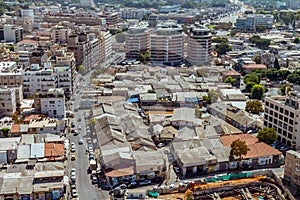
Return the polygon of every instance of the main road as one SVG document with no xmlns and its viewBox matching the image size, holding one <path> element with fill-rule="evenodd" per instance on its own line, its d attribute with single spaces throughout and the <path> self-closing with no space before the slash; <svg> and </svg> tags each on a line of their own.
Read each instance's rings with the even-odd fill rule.
<svg viewBox="0 0 300 200">
<path fill-rule="evenodd" d="M 76 157 L 76 161 L 70 161 L 71 163 L 68 168 L 76 168 L 76 180 L 77 190 L 79 195 L 78 199 L 99 200 L 104 200 L 109 199 L 108 191 L 101 190 L 96 183 L 94 186 L 91 181 L 90 176 L 87 172 L 89 165 L 89 159 L 86 153 L 87 147 L 87 140 L 88 136 L 86 130 L 86 123 L 84 115 L 85 110 L 78 110 L 81 97 L 81 91 L 89 85 L 90 78 L 90 74 L 87 74 L 78 85 L 78 88 L 74 95 L 71 99 L 73 99 L 71 105 L 71 109 L 74 113 L 75 117 L 73 119 L 75 123 L 75 128 L 80 132 L 76 137 L 71 133 L 68 137 L 70 140 L 70 142 L 74 142 L 76 146 L 76 151 L 75 153 Z M 82 139 L 84 143 L 81 145 L 77 144 L 79 139 Z M 77 127 L 81 127 L 80 131 Z"/>
</svg>

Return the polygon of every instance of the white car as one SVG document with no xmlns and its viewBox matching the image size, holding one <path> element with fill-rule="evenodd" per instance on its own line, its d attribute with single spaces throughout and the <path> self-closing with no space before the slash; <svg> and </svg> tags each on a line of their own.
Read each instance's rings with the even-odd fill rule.
<svg viewBox="0 0 300 200">
<path fill-rule="evenodd" d="M 76 170 L 77 169 L 73 168 L 71 170 L 71 176 L 76 176 Z"/>
<path fill-rule="evenodd" d="M 174 184 L 170 184 L 169 187 L 171 189 L 175 187 L 175 185 Z"/>
<path fill-rule="evenodd" d="M 74 197 L 74 198 L 78 197 L 78 194 L 76 189 L 72 189 L 72 197 Z"/>
</svg>

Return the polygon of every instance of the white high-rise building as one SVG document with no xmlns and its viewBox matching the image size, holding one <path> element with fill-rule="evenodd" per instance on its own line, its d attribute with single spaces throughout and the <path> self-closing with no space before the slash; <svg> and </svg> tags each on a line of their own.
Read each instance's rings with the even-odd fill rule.
<svg viewBox="0 0 300 200">
<path fill-rule="evenodd" d="M 264 127 L 274 128 L 278 134 L 278 138 L 277 140 L 290 147 L 297 150 L 300 150 L 300 106 L 300 94 L 294 91 L 290 91 L 288 95 L 284 96 L 268 97 L 265 98 L 265 104 Z"/>
<path fill-rule="evenodd" d="M 168 26 L 164 26 L 157 28 L 157 29 L 154 33 L 150 35 L 150 55 L 151 53 L 150 59 L 153 64 L 162 65 L 166 65 L 177 66 L 181 65 L 183 61 L 184 49 L 184 36 L 182 32 L 182 29 L 178 27 Z"/>
<path fill-rule="evenodd" d="M 83 7 L 94 7 L 94 1 L 92 0 L 80 0 L 80 5 Z"/>
<path fill-rule="evenodd" d="M 125 41 L 126 57 L 129 58 L 133 58 L 137 59 L 143 53 L 147 52 L 150 48 L 150 37 L 149 30 L 146 28 L 145 27 L 133 26 L 134 27 L 130 27 L 128 31 L 125 34 Z"/>
<path fill-rule="evenodd" d="M 189 30 L 188 34 L 187 45 L 187 59 L 191 64 L 196 65 L 202 65 L 209 64 L 209 60 L 211 51 L 211 34 L 209 30 L 205 28 L 191 27 Z"/>
</svg>

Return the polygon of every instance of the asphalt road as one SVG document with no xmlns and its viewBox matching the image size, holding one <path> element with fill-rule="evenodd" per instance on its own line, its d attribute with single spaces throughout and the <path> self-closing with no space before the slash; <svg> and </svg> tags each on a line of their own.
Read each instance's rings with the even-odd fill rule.
<svg viewBox="0 0 300 200">
<path fill-rule="evenodd" d="M 80 101 L 81 97 L 81 89 L 89 85 L 90 79 L 88 74 L 79 84 L 78 92 L 76 92 L 72 99 L 74 99 L 71 109 L 74 111 L 75 116 L 74 121 L 76 126 L 76 130 L 80 125 L 81 129 L 80 132 L 76 137 L 72 134 L 69 135 L 68 138 L 70 142 L 74 142 L 76 146 L 76 151 L 75 153 L 76 157 L 76 161 L 71 161 L 68 167 L 70 171 L 71 168 L 76 168 L 76 179 L 77 191 L 79 195 L 78 199 L 99 200 L 104 200 L 109 199 L 108 191 L 104 191 L 99 188 L 98 189 L 98 185 L 93 185 L 91 181 L 90 176 L 87 172 L 89 166 L 88 155 L 86 154 L 87 144 L 86 138 L 89 137 L 86 133 L 86 124 L 84 116 L 85 111 L 81 110 L 76 111 L 79 106 Z M 78 140 L 80 137 L 84 142 L 83 146 L 78 144 Z"/>
</svg>

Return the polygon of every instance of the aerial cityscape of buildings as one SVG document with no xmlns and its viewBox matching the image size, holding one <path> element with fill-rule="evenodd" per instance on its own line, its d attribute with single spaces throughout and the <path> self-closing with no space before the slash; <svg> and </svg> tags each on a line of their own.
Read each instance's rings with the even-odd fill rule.
<svg viewBox="0 0 300 200">
<path fill-rule="evenodd" d="M 299 199 L 300 189 L 300 25 L 300 0 L 278 1 L 198 1 L 194 0 L 152 1 L 107 1 L 81 0 L 77 2 L 26 2 L 1 2 L 0 7 L 0 187 L 0 199 L 7 200 L 58 200 L 81 199 L 87 200 L 156 199 L 271 199 L 290 200 Z"/>
</svg>

